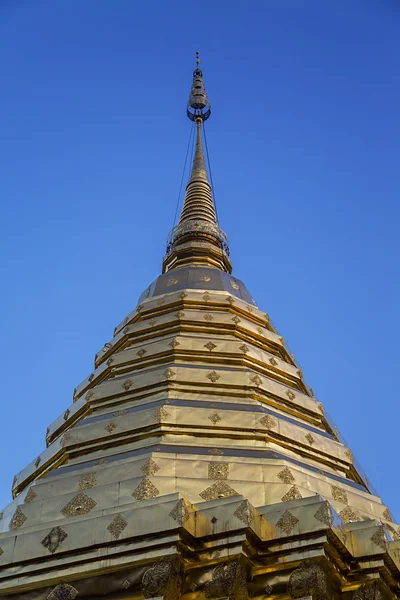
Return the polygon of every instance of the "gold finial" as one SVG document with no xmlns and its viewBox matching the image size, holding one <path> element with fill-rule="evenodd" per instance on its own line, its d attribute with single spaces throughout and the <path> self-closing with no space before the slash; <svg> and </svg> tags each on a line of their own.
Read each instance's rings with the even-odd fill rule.
<svg viewBox="0 0 400 600">
<path fill-rule="evenodd" d="M 196 62 L 197 68 L 199 68 L 200 62 L 199 51 L 196 51 Z"/>
</svg>

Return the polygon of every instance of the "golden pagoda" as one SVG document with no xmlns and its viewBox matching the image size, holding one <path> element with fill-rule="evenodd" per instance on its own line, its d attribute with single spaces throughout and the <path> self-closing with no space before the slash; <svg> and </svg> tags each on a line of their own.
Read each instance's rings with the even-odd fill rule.
<svg viewBox="0 0 400 600">
<path fill-rule="evenodd" d="M 115 328 L 113 338 L 96 353 L 93 372 L 74 390 L 72 403 L 46 430 L 46 449 L 13 478 L 13 501 L 4 509 L 0 523 L 0 597 L 9 600 L 128 600 L 148 598 L 175 600 L 231 599 L 387 600 L 400 597 L 400 529 L 353 458 L 352 453 L 302 377 L 302 372 L 264 309 L 260 309 L 243 282 L 232 275 L 227 236 L 219 226 L 203 149 L 204 122 L 212 113 L 198 62 L 186 111 L 196 132 L 195 154 L 179 221 L 169 236 L 161 274 L 142 294 L 135 309 Z"/>
</svg>

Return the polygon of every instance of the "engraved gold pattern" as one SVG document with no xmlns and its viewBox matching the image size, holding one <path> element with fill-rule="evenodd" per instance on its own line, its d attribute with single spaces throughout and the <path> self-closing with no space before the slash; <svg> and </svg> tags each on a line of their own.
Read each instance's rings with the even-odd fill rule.
<svg viewBox="0 0 400 600">
<path fill-rule="evenodd" d="M 128 580 L 124 580 L 123 584 L 122 582 L 122 586 L 124 589 L 128 589 L 131 585 L 131 584 Z"/>
<path fill-rule="evenodd" d="M 25 503 L 29 503 L 33 501 L 37 498 L 37 495 L 31 486 L 25 498 Z"/>
<path fill-rule="evenodd" d="M 332 498 L 337 501 L 346 504 L 348 504 L 348 499 L 346 491 L 343 489 L 335 486 L 331 486 Z"/>
<path fill-rule="evenodd" d="M 107 529 L 115 539 L 118 539 L 123 531 L 127 526 L 128 524 L 126 520 L 119 514 L 117 514 L 113 520 L 108 526 Z"/>
<path fill-rule="evenodd" d="M 325 410 L 323 404 L 321 403 L 318 404 L 318 409 L 319 409 L 322 415 L 326 414 L 325 413 Z"/>
<path fill-rule="evenodd" d="M 207 302 L 209 301 L 211 297 L 209 293 L 207 292 L 206 291 L 203 295 L 203 299 Z"/>
<path fill-rule="evenodd" d="M 257 387 L 260 387 L 262 383 L 262 379 L 257 374 L 250 377 L 250 381 Z"/>
<path fill-rule="evenodd" d="M 270 429 L 277 426 L 277 423 L 275 419 L 271 416 L 267 414 L 268 415 L 263 416 L 259 421 L 259 423 L 263 425 L 266 429 Z"/>
<path fill-rule="evenodd" d="M 20 528 L 24 523 L 27 519 L 27 518 L 19 507 L 17 507 L 11 520 L 9 524 L 9 529 L 12 530 L 16 530 Z"/>
<path fill-rule="evenodd" d="M 154 498 L 159 495 L 159 490 L 154 486 L 149 478 L 146 475 L 131 495 L 138 501 Z"/>
<path fill-rule="evenodd" d="M 63 449 L 69 442 L 73 440 L 73 436 L 68 432 L 67 432 L 62 436 L 60 444 Z"/>
<path fill-rule="evenodd" d="M 65 583 L 60 583 L 62 584 L 57 585 L 47 597 L 47 600 L 74 600 L 78 594 L 78 591 L 72 586 Z"/>
<path fill-rule="evenodd" d="M 382 550 L 386 551 L 387 549 L 387 540 L 383 527 L 378 527 L 376 531 L 370 539 L 372 542 L 379 546 Z"/>
<path fill-rule="evenodd" d="M 208 464 L 208 478 L 215 480 L 225 480 L 229 478 L 229 463 L 225 462 L 219 462 L 213 461 Z"/>
<path fill-rule="evenodd" d="M 213 344 L 210 340 L 207 344 L 204 344 L 204 347 L 208 349 L 210 352 L 217 347 L 215 346 L 217 345 Z"/>
<path fill-rule="evenodd" d="M 315 441 L 312 435 L 310 433 L 305 436 L 305 437 L 309 444 L 312 445 L 316 442 Z"/>
<path fill-rule="evenodd" d="M 205 274 L 200 274 L 199 279 L 200 281 L 204 282 L 208 282 L 212 279 L 211 278 L 209 275 Z"/>
<path fill-rule="evenodd" d="M 213 320 L 214 318 L 211 314 L 207 313 L 206 314 L 202 316 L 205 320 L 209 322 Z"/>
<path fill-rule="evenodd" d="M 41 542 L 43 546 L 49 550 L 53 555 L 62 543 L 68 536 L 66 532 L 58 526 L 51 529 L 51 530 L 47 535 Z"/>
<path fill-rule="evenodd" d="M 141 469 L 142 473 L 147 476 L 154 476 L 160 469 L 159 465 L 157 465 L 157 464 L 153 459 L 149 458 L 142 466 Z"/>
<path fill-rule="evenodd" d="M 96 473 L 92 472 L 93 473 L 88 473 L 84 474 L 80 477 L 78 485 L 78 489 L 82 491 L 83 490 L 94 488 L 96 487 L 97 483 Z"/>
<path fill-rule="evenodd" d="M 233 305 L 235 302 L 234 298 L 232 296 L 228 296 L 227 301 L 230 305 Z"/>
<path fill-rule="evenodd" d="M 157 301 L 157 305 L 161 307 L 165 302 L 165 300 L 163 297 L 161 298 Z"/>
<path fill-rule="evenodd" d="M 216 448 L 213 448 L 208 450 L 209 453 L 215 455 L 222 455 L 225 453 L 221 450 Z"/>
<path fill-rule="evenodd" d="M 284 503 L 285 502 L 302 498 L 302 496 L 297 486 L 293 485 L 290 489 L 281 499 Z"/>
<path fill-rule="evenodd" d="M 243 344 L 238 348 L 245 354 L 249 352 L 249 348 L 246 344 Z"/>
<path fill-rule="evenodd" d="M 167 287 L 170 287 L 176 285 L 178 283 L 178 279 L 174 277 L 172 277 L 168 279 L 167 283 Z"/>
<path fill-rule="evenodd" d="M 287 390 L 286 393 L 286 395 L 292 402 L 296 397 L 295 393 L 291 390 Z"/>
<path fill-rule="evenodd" d="M 152 415 L 153 419 L 157 421 L 157 422 L 161 422 L 165 419 L 170 416 L 170 413 L 163 407 L 161 407 L 153 411 Z"/>
<path fill-rule="evenodd" d="M 240 323 L 240 319 L 236 314 L 233 318 L 232 316 L 232 321 L 236 324 Z"/>
<path fill-rule="evenodd" d="M 216 371 L 212 371 L 206 375 L 207 378 L 213 383 L 214 383 L 220 379 L 220 376 Z"/>
<path fill-rule="evenodd" d="M 333 517 L 331 508 L 329 504 L 330 503 L 324 502 L 316 512 L 314 515 L 314 518 L 321 522 L 329 527 L 331 527 L 333 522 Z"/>
<path fill-rule="evenodd" d="M 296 525 L 300 521 L 293 514 L 286 510 L 276 524 L 278 528 L 288 535 L 290 535 Z"/>
<path fill-rule="evenodd" d="M 168 345 L 173 349 L 180 345 L 180 344 L 175 337 Z"/>
<path fill-rule="evenodd" d="M 352 451 L 348 448 L 347 448 L 344 453 L 345 455 L 348 459 L 350 463 L 353 463 L 354 459 Z"/>
<path fill-rule="evenodd" d="M 107 430 L 109 434 L 113 434 L 112 433 L 116 428 L 116 424 L 114 422 L 110 422 L 105 428 L 106 432 Z"/>
<path fill-rule="evenodd" d="M 184 317 L 185 315 L 186 314 L 182 311 L 178 311 L 175 316 L 179 319 Z"/>
<path fill-rule="evenodd" d="M 172 379 L 176 374 L 175 371 L 170 368 L 168 368 L 164 373 L 165 378 L 168 380 Z"/>
<path fill-rule="evenodd" d="M 236 290 L 240 289 L 239 288 L 239 286 L 235 280 L 231 279 L 230 282 L 231 287 Z"/>
<path fill-rule="evenodd" d="M 269 360 L 269 361 L 272 366 L 276 366 L 278 365 L 278 361 L 273 357 L 272 356 Z"/>
<path fill-rule="evenodd" d="M 97 504 L 94 500 L 85 494 L 81 492 L 79 493 L 61 509 L 61 513 L 68 518 L 77 516 L 87 514 L 92 511 Z"/>
<path fill-rule="evenodd" d="M 149 322 L 149 324 L 152 328 L 156 323 L 157 322 L 156 319 L 150 319 Z"/>
<path fill-rule="evenodd" d="M 122 387 L 127 391 L 133 386 L 133 384 L 132 380 L 128 379 L 123 383 Z"/>
<path fill-rule="evenodd" d="M 213 485 L 207 488 L 199 494 L 204 500 L 212 500 L 227 497 L 231 497 L 239 494 L 224 481 L 216 481 Z"/>
<path fill-rule="evenodd" d="M 182 526 L 189 518 L 189 512 L 183 499 L 180 499 L 174 508 L 169 514 L 178 524 Z"/>
<path fill-rule="evenodd" d="M 188 295 L 187 293 L 183 291 L 183 292 L 180 293 L 179 296 L 183 301 Z"/>
<path fill-rule="evenodd" d="M 346 508 L 339 512 L 339 515 L 345 524 L 346 523 L 360 521 L 360 519 L 356 513 L 348 506 Z"/>
<path fill-rule="evenodd" d="M 250 524 L 254 517 L 254 511 L 252 507 L 248 501 L 244 500 L 234 512 L 233 514 L 247 526 Z"/>
<path fill-rule="evenodd" d="M 392 516 L 388 507 L 386 507 L 382 514 L 383 518 L 388 521 L 391 521 L 392 523 L 393 519 Z"/>
<path fill-rule="evenodd" d="M 286 465 L 278 474 L 278 478 L 284 483 L 288 484 L 292 484 L 295 482 L 295 478 L 288 467 Z"/>
<path fill-rule="evenodd" d="M 142 349 L 138 350 L 136 354 L 141 358 L 145 355 L 147 351 L 143 348 L 140 348 Z"/>
<path fill-rule="evenodd" d="M 208 417 L 212 422 L 214 425 L 221 420 L 221 418 L 218 413 L 214 412 L 216 413 L 214 413 Z"/>
</svg>

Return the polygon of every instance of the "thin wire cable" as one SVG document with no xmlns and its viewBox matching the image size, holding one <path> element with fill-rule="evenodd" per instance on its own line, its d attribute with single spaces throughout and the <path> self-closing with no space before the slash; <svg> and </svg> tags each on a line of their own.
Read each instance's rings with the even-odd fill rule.
<svg viewBox="0 0 400 600">
<path fill-rule="evenodd" d="M 210 160 L 210 157 L 208 147 L 207 139 L 206 134 L 205 123 L 204 121 L 202 122 L 203 128 L 205 145 L 206 149 L 208 168 L 210 176 L 210 180 L 211 184 L 213 198 L 215 209 L 217 220 L 217 224 L 218 222 L 218 216 L 217 205 L 216 201 L 215 192 L 212 175 Z"/>
<path fill-rule="evenodd" d="M 178 196 L 176 206 L 172 230 L 175 226 L 177 217 L 178 210 L 179 208 L 181 195 L 183 184 L 186 168 L 189 151 L 191 140 L 192 142 L 192 150 L 193 148 L 193 142 L 194 138 L 193 133 L 194 130 L 193 125 L 193 123 L 190 129 L 190 133 L 187 147 L 183 170 L 181 179 L 180 184 Z M 193 136 L 193 141 L 192 139 Z"/>
</svg>

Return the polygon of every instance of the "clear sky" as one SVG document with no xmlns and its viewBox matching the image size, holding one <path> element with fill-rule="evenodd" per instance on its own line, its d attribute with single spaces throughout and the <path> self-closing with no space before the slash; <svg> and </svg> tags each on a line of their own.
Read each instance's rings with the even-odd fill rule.
<svg viewBox="0 0 400 600">
<path fill-rule="evenodd" d="M 400 325 L 399 247 L 400 55 L 400 5 L 398 0 L 291 0 L 174 2 L 121 0 L 0 0 L 1 95 L 0 100 L 1 296 L 2 430 L 0 440 L 0 505 L 9 502 L 12 477 L 44 448 L 46 427 L 71 404 L 73 388 L 92 371 L 94 354 L 112 335 L 114 326 L 136 306 L 138 296 L 159 273 L 167 234 L 172 226 L 190 125 L 185 113 L 196 49 L 201 52 L 205 80 L 213 110 L 207 130 L 220 223 L 229 235 L 234 274 L 245 281 L 260 306 L 268 312 L 302 365 L 305 375 L 393 514 L 400 518 L 400 501 L 398 472 Z"/>
</svg>

